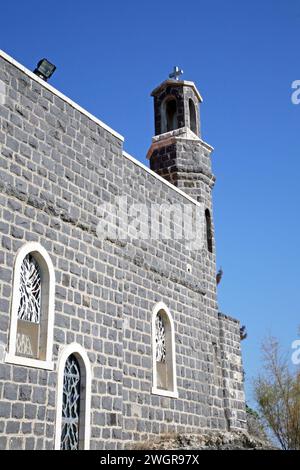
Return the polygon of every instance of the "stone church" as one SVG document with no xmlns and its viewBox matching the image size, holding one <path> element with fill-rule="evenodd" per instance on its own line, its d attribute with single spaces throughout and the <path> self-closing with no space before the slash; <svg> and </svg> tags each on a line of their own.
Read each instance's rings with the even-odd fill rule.
<svg viewBox="0 0 300 470">
<path fill-rule="evenodd" d="M 193 82 L 179 79 L 176 73 L 153 90 L 155 134 L 148 152 L 149 168 L 124 151 L 122 136 L 3 52 L 0 53 L 0 449 L 121 449 L 133 441 L 145 440 L 159 434 L 200 432 L 204 430 L 241 430 L 246 428 L 239 321 L 219 313 L 216 292 L 215 243 L 212 204 L 212 191 L 215 180 L 211 166 L 212 147 L 202 139 L 200 124 L 201 95 Z M 200 250 L 186 243 L 184 237 L 177 237 L 178 221 L 174 219 L 168 237 L 98 236 L 99 206 L 113 207 L 119 197 L 125 197 L 130 207 L 135 204 L 146 208 L 164 203 L 177 207 L 200 208 L 203 214 L 204 236 Z M 111 224 L 119 225 L 119 219 L 111 218 Z"/>
</svg>

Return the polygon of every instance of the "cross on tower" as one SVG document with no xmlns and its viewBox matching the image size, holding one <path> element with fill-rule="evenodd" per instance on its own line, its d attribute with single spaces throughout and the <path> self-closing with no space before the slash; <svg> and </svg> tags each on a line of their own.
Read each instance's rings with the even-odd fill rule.
<svg viewBox="0 0 300 470">
<path fill-rule="evenodd" d="M 174 66 L 173 71 L 173 72 L 169 74 L 169 78 L 173 79 L 178 80 L 180 75 L 182 75 L 184 73 L 183 70 L 176 66 Z"/>
</svg>

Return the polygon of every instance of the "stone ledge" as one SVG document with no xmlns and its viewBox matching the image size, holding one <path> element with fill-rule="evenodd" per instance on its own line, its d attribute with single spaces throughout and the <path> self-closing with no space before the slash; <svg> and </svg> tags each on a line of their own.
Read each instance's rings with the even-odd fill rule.
<svg viewBox="0 0 300 470">
<path fill-rule="evenodd" d="M 221 313 L 223 312 L 218 312 L 218 316 L 220 319 L 227 320 L 233 322 L 237 324 L 240 324 L 240 321 L 237 319 L 228 315 Z"/>
<path fill-rule="evenodd" d="M 157 135 L 152 138 L 152 143 L 147 153 L 147 159 L 150 159 L 152 152 L 163 147 L 169 146 L 177 142 L 190 142 L 197 143 L 207 150 L 210 154 L 215 149 L 210 145 L 201 139 L 195 134 L 187 127 L 183 127 L 168 132 L 163 134 Z"/>
</svg>

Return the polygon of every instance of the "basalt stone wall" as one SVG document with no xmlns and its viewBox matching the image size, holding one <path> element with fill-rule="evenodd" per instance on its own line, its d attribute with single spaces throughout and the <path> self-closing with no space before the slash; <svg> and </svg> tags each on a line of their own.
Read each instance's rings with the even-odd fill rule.
<svg viewBox="0 0 300 470">
<path fill-rule="evenodd" d="M 7 350 L 11 309 L 13 266 L 18 248 L 29 241 L 39 242 L 49 253 L 55 268 L 55 319 L 53 357 L 56 370 L 48 371 L 3 363 L 3 353 L 0 368 L 0 447 L 7 449 L 53 449 L 54 443 L 58 353 L 63 346 L 75 342 L 81 344 L 87 352 L 92 365 L 91 448 L 102 448 L 107 445 L 116 447 L 122 438 L 122 384 L 123 356 L 122 257 L 120 247 L 107 241 L 102 241 L 96 236 L 97 206 L 122 192 L 123 159 L 121 141 L 4 59 L 0 58 L 0 78 L 5 84 L 5 101 L 0 107 L 1 124 L 0 139 L 0 191 L 1 248 L 0 335 L 2 350 Z"/>
<path fill-rule="evenodd" d="M 130 244 L 125 249 L 123 306 L 124 336 L 123 349 L 124 357 L 123 399 L 125 440 L 146 438 L 148 433 L 181 432 L 189 432 L 202 428 L 224 429 L 226 425 L 224 414 L 221 370 L 215 367 L 215 356 L 219 341 L 218 320 L 214 302 L 210 297 L 209 286 L 206 270 L 207 253 L 205 247 L 201 252 L 189 250 L 182 240 L 154 241 L 150 239 Z M 151 318 L 153 307 L 162 300 L 169 308 L 175 324 L 175 337 L 179 399 L 151 395 L 152 377 L 151 352 Z M 182 196 L 150 175 L 145 176 L 145 170 L 128 161 L 124 168 L 124 185 L 135 200 L 143 203 L 167 201 L 171 204 L 188 203 Z M 186 271 L 189 264 L 192 272 Z"/>
<path fill-rule="evenodd" d="M 215 375 L 215 385 L 218 387 L 222 381 L 221 377 L 220 358 L 219 336 L 218 313 L 216 286 L 216 252 L 214 232 L 212 198 L 212 191 L 215 180 L 212 170 L 211 155 L 212 148 L 199 139 L 191 139 L 183 136 L 188 135 L 185 128 L 172 131 L 159 137 L 157 141 L 153 142 L 148 154 L 150 161 L 151 169 L 170 182 L 203 205 L 204 208 L 209 210 L 211 221 L 211 236 L 212 248 L 211 253 L 208 249 L 208 243 L 206 237 L 207 228 L 205 226 L 204 237 L 204 249 L 201 253 L 199 262 L 202 267 L 202 279 L 205 283 L 206 287 L 206 294 L 201 300 L 202 307 L 210 319 L 213 319 L 211 326 L 212 337 L 209 346 L 213 359 Z M 218 398 L 222 398 L 221 394 Z"/>
<path fill-rule="evenodd" d="M 187 199 L 123 155 L 120 139 L 5 59 L 0 56 L 0 79 L 5 85 L 5 100 L 0 100 L 0 347 L 0 449 L 54 449 L 58 354 L 65 345 L 76 341 L 87 351 L 92 367 L 91 430 L 91 448 L 98 449 L 122 448 L 127 441 L 146 439 L 150 435 L 167 431 L 195 431 L 200 428 L 225 429 L 227 424 L 225 413 L 223 376 L 219 324 L 215 291 L 212 287 L 212 275 L 207 270 L 208 250 L 194 251 L 189 249 L 184 241 L 175 238 L 176 222 L 171 228 L 171 237 L 167 240 L 98 238 L 96 229 L 99 219 L 96 209 L 104 203 L 116 204 L 118 196 L 127 196 L 127 203 L 166 203 L 191 204 Z M 55 368 L 51 371 L 4 363 L 9 335 L 13 269 L 17 250 L 28 241 L 38 241 L 49 253 L 55 268 L 55 317 L 53 357 Z M 162 301 L 167 305 L 174 320 L 179 399 L 151 395 L 152 379 L 151 317 L 154 304 Z M 228 341 L 223 339 L 224 350 Z"/>
<path fill-rule="evenodd" d="M 236 320 L 219 312 L 220 340 L 221 356 L 222 374 L 223 372 L 224 404 L 225 414 L 228 425 L 228 429 L 233 430 L 238 430 L 242 429 L 247 430 L 247 420 L 245 406 L 245 399 L 243 383 L 244 383 L 244 372 L 242 362 L 240 343 L 240 323 Z"/>
</svg>

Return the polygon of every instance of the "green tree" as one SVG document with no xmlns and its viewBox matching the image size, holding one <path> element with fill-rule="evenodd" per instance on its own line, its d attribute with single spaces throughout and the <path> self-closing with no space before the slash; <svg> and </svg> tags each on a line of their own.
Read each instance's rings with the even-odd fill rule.
<svg viewBox="0 0 300 470">
<path fill-rule="evenodd" d="M 265 422 L 281 445 L 282 449 L 289 450 L 300 450 L 300 370 L 292 371 L 289 365 L 289 361 L 286 355 L 282 354 L 278 341 L 274 338 L 268 338 L 264 343 L 262 348 L 263 352 L 263 373 L 258 376 L 254 383 L 254 393 L 258 406 L 259 411 Z"/>
</svg>

